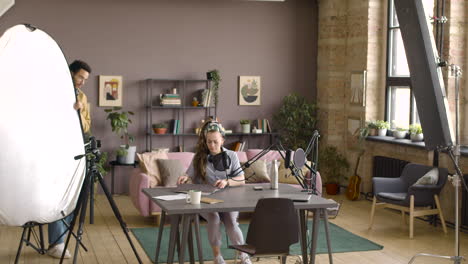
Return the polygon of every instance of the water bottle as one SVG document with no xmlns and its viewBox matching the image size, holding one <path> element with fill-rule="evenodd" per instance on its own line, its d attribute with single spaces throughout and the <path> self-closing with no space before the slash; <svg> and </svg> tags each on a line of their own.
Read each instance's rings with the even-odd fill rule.
<svg viewBox="0 0 468 264">
<path fill-rule="evenodd" d="M 273 160 L 272 163 L 270 174 L 271 185 L 271 189 L 275 190 L 278 189 L 278 166 L 279 168 L 278 160 Z"/>
</svg>

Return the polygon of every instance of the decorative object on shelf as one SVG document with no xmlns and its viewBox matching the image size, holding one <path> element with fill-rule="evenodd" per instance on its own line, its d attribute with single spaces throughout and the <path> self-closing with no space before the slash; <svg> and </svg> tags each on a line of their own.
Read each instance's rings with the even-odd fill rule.
<svg viewBox="0 0 468 264">
<path fill-rule="evenodd" d="M 207 98 L 214 98 L 214 104 L 217 105 L 218 103 L 218 95 L 219 87 L 221 80 L 220 74 L 218 70 L 216 69 L 215 69 L 208 72 L 207 73 L 207 78 L 210 82 L 211 80 L 211 87 L 209 92 L 211 95 Z M 212 101 L 208 101 L 208 104 L 204 106 L 210 106 L 210 102 Z"/>
<path fill-rule="evenodd" d="M 167 123 L 155 123 L 157 124 L 153 124 L 152 126 L 154 133 L 159 134 L 165 134 L 167 131 L 168 127 Z"/>
<path fill-rule="evenodd" d="M 387 132 L 387 131 L 390 127 L 390 126 L 389 122 L 382 120 L 376 120 L 374 124 L 375 124 L 375 128 L 377 129 L 377 135 L 380 136 L 386 136 Z"/>
<path fill-rule="evenodd" d="M 192 102 L 191 101 L 192 106 L 196 107 L 196 105 L 197 107 L 199 103 L 197 97 L 193 97 Z"/>
<path fill-rule="evenodd" d="M 306 100 L 304 96 L 300 96 L 294 93 L 287 96 L 283 99 L 283 103 L 278 112 L 274 114 L 273 119 L 274 121 L 272 125 L 279 133 L 282 144 L 287 148 L 294 149 L 300 148 L 307 149 L 307 145 L 313 134 L 316 129 L 317 116 L 316 109 L 316 105 Z M 307 120 L 307 122 L 303 121 Z"/>
<path fill-rule="evenodd" d="M 367 122 L 366 123 L 366 128 L 368 132 L 367 134 L 370 136 L 377 136 L 377 125 L 376 121 L 369 121 Z"/>
<path fill-rule="evenodd" d="M 241 126 L 242 130 L 241 131 L 246 134 L 250 133 L 250 120 L 247 120 L 243 119 L 241 120 L 240 121 Z"/>
<path fill-rule="evenodd" d="M 120 146 L 117 152 L 117 161 L 122 164 L 134 164 L 135 158 L 136 146 L 130 146 L 130 143 L 134 141 L 134 137 L 128 133 L 128 127 L 131 122 L 130 115 L 134 115 L 134 113 L 130 111 L 122 111 L 122 108 L 118 107 L 113 107 L 115 108 L 103 110 L 108 114 L 106 120 L 110 121 L 112 132 L 116 133 L 122 140 L 124 144 Z"/>
<path fill-rule="evenodd" d="M 397 139 L 403 139 L 405 138 L 408 131 L 408 129 L 399 127 L 396 127 L 394 131 L 393 132 L 393 136 Z"/>
<path fill-rule="evenodd" d="M 350 103 L 353 104 L 361 106 L 365 106 L 366 79 L 367 73 L 364 69 L 364 71 L 355 71 L 351 72 L 350 89 L 351 87 Z"/>
<path fill-rule="evenodd" d="M 326 187 L 327 194 L 334 195 L 338 193 L 339 189 L 339 185 L 343 180 L 347 180 L 346 172 L 349 168 L 349 164 L 345 156 L 338 152 L 337 147 L 329 145 L 320 148 L 319 153 L 318 169 L 323 177 Z"/>
<path fill-rule="evenodd" d="M 160 94 L 160 105 L 163 106 L 181 106 L 181 98 L 179 94 Z"/>
<path fill-rule="evenodd" d="M 423 141 L 424 138 L 422 128 L 420 124 L 413 124 L 409 126 L 410 137 L 411 141 L 417 142 L 422 141 Z"/>
<path fill-rule="evenodd" d="M 122 76 L 109 76 L 99 75 L 99 106 L 112 107 L 122 107 Z"/>
<path fill-rule="evenodd" d="M 239 105 L 260 105 L 261 103 L 261 81 L 260 76 L 239 76 Z"/>
</svg>

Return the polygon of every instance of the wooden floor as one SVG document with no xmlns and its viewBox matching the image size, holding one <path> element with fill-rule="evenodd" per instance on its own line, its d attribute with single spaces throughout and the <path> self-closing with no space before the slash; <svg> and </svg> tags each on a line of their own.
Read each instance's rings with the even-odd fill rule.
<svg viewBox="0 0 468 264">
<path fill-rule="evenodd" d="M 335 196 L 334 199 L 343 203 L 339 215 L 332 222 L 356 234 L 383 245 L 385 249 L 378 251 L 373 251 L 333 254 L 335 264 L 364 264 L 369 263 L 390 264 L 408 263 L 412 256 L 418 253 L 426 253 L 448 255 L 454 255 L 454 230 L 449 228 L 449 232 L 446 236 L 440 227 L 435 228 L 420 220 L 416 220 L 414 239 L 408 239 L 408 225 L 401 225 L 401 216 L 396 212 L 385 209 L 377 210 L 373 229 L 368 231 L 368 225 L 371 202 L 364 200 L 351 202 L 340 196 Z M 77 263 L 110 263 L 114 264 L 125 263 L 137 263 L 136 259 L 126 238 L 107 201 L 104 196 L 98 196 L 95 202 L 95 224 L 91 225 L 86 221 L 83 240 L 89 251 L 80 250 Z M 12 227 L 0 226 L 0 263 L 13 263 L 16 253 L 22 229 L 18 227 Z M 133 206 L 128 196 L 113 196 L 129 228 L 153 226 L 152 219 L 141 217 Z M 29 247 L 24 247 L 19 263 L 33 264 L 46 263 L 60 263 L 46 255 L 40 255 Z M 462 232 L 460 236 L 461 246 L 460 255 L 468 257 L 468 234 Z M 413 263 L 453 263 L 453 261 L 423 257 L 418 259 Z M 133 236 L 131 236 L 144 263 L 152 263 Z M 317 255 L 317 263 L 328 263 L 327 254 Z M 260 259 L 259 264 L 279 263 L 276 259 Z M 294 264 L 299 258 L 291 256 L 288 260 L 288 264 Z M 73 263 L 70 259 L 63 263 Z"/>
</svg>

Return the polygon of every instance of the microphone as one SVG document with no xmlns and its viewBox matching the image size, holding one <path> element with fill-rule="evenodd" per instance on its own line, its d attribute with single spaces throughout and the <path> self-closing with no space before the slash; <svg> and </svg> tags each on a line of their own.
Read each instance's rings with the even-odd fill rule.
<svg viewBox="0 0 468 264">
<path fill-rule="evenodd" d="M 216 170 L 221 171 L 225 171 L 230 168 L 231 164 L 231 160 L 225 151 L 223 151 L 218 154 L 214 155 L 209 155 L 208 157 L 208 161 L 212 163 L 215 169 Z"/>
<path fill-rule="evenodd" d="M 292 152 L 289 148 L 286 152 L 285 161 L 285 167 L 286 169 L 290 168 L 291 156 L 291 152 Z"/>
</svg>

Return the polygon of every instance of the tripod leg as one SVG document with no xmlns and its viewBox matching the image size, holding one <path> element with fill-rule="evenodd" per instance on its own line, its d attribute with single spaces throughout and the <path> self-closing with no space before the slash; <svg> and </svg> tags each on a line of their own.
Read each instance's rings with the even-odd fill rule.
<svg viewBox="0 0 468 264">
<path fill-rule="evenodd" d="M 74 211 L 74 215 L 72 220 L 70 224 L 70 231 L 67 237 L 61 259 L 60 260 L 60 264 L 63 264 L 64 255 L 68 246 L 72 233 L 74 227 L 79 215 L 79 223 L 77 231 L 77 235 L 76 238 L 77 242 L 74 253 L 73 263 L 77 263 L 76 262 L 78 251 L 78 246 L 81 242 L 83 231 L 83 225 L 85 220 L 87 200 L 88 199 L 89 191 L 90 178 L 91 174 L 87 173 L 84 181 L 83 186 L 78 199 L 77 205 Z"/>
<path fill-rule="evenodd" d="M 23 230 L 19 245 L 15 259 L 15 264 L 17 264 L 18 263 L 22 248 L 23 244 L 24 240 L 25 242 L 27 229 L 29 229 L 26 225 L 24 228 L 23 226 Z"/>
<path fill-rule="evenodd" d="M 101 187 L 102 188 L 113 211 L 115 216 L 119 222 L 123 231 L 126 236 L 139 263 L 143 263 L 142 262 L 131 239 L 130 235 L 129 237 L 129 232 L 125 222 L 124 222 L 122 217 L 117 206 L 104 181 L 102 175 L 98 172 L 96 171 L 94 172 L 98 179 Z"/>
</svg>

